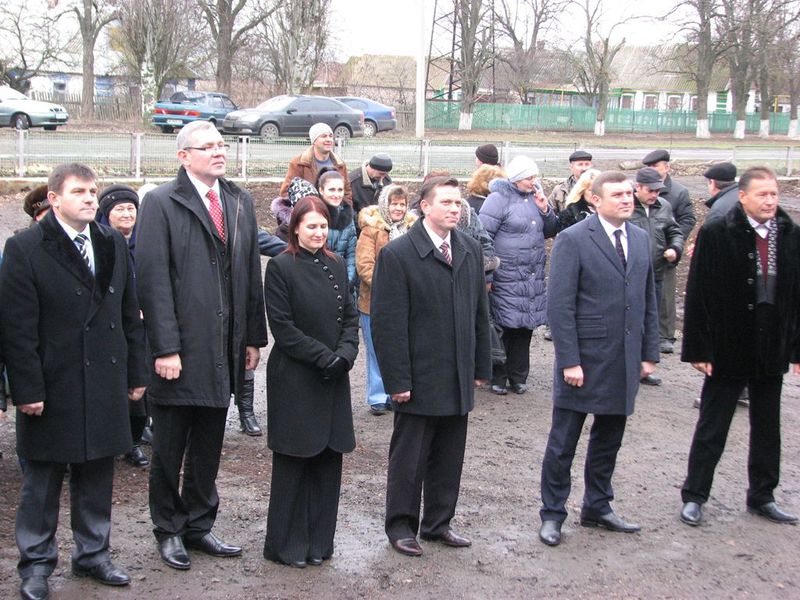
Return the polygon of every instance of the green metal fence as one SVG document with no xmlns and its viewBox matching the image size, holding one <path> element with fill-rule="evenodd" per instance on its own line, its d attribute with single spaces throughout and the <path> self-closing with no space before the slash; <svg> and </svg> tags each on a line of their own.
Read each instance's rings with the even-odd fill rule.
<svg viewBox="0 0 800 600">
<path fill-rule="evenodd" d="M 477 103 L 474 108 L 472 127 L 477 130 L 512 130 L 593 132 L 596 119 L 596 108 L 586 107 Z M 682 133 L 694 133 L 696 128 L 696 112 L 684 112 L 645 110 L 613 109 L 606 112 L 606 132 L 657 133 L 665 132 Z M 426 127 L 436 129 L 458 129 L 460 106 L 457 102 L 427 101 L 426 106 Z M 735 114 L 714 112 L 709 114 L 709 129 L 715 133 L 733 133 L 736 119 Z M 770 113 L 770 130 L 771 134 L 784 135 L 788 133 L 790 115 L 786 113 Z M 746 116 L 746 133 L 759 133 L 760 115 L 753 113 Z"/>
</svg>

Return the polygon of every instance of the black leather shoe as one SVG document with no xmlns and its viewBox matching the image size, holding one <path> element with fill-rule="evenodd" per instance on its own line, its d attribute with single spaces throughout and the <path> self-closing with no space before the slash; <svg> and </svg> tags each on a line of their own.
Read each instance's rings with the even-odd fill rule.
<svg viewBox="0 0 800 600">
<path fill-rule="evenodd" d="M 160 542 L 159 547 L 160 556 L 165 563 L 171 567 L 180 570 L 185 570 L 189 569 L 191 565 L 189 556 L 184 545 L 182 538 L 179 536 L 173 536 L 165 539 Z"/>
<path fill-rule="evenodd" d="M 510 385 L 513 392 L 520 395 L 526 393 L 528 389 L 527 385 L 520 383 L 514 383 Z"/>
<path fill-rule="evenodd" d="M 700 504 L 695 502 L 686 502 L 680 514 L 680 520 L 684 523 L 691 526 L 695 526 L 699 525 L 702 519 L 702 508 Z"/>
<path fill-rule="evenodd" d="M 47 577 L 42 575 L 35 575 L 23 579 L 20 588 L 20 595 L 23 600 L 46 600 L 49 596 L 49 589 Z"/>
<path fill-rule="evenodd" d="M 640 531 L 641 527 L 636 524 L 626 522 L 612 511 L 604 515 L 591 517 L 587 516 L 581 516 L 580 524 L 585 527 L 596 527 L 606 529 L 610 531 L 628 533 L 634 533 Z"/>
<path fill-rule="evenodd" d="M 323 561 L 324 560 L 320 557 L 308 557 L 306 560 L 306 564 L 314 566 L 318 566 L 322 565 Z"/>
<path fill-rule="evenodd" d="M 748 512 L 755 515 L 763 517 L 775 523 L 788 524 L 796 524 L 798 520 L 797 516 L 785 512 L 780 509 L 774 501 L 762 505 L 758 507 L 754 507 L 748 506 Z"/>
<path fill-rule="evenodd" d="M 421 547 L 416 539 L 412 537 L 413 538 L 404 538 L 396 540 L 390 540 L 391 546 L 398 552 L 405 555 L 414 557 L 421 556 L 423 552 Z"/>
<path fill-rule="evenodd" d="M 217 538 L 213 533 L 209 532 L 197 540 L 186 540 L 185 544 L 187 548 L 197 550 L 216 557 L 232 557 L 241 555 L 242 551 L 241 547 L 230 545 Z"/>
<path fill-rule="evenodd" d="M 141 438 L 141 444 L 148 445 L 152 445 L 153 433 L 152 427 L 146 426 L 143 430 Z"/>
<path fill-rule="evenodd" d="M 539 539 L 545 544 L 549 546 L 556 546 L 560 544 L 561 540 L 561 528 L 562 524 L 560 522 L 552 520 L 544 520 L 539 530 Z"/>
<path fill-rule="evenodd" d="M 437 536 L 421 535 L 422 540 L 439 542 L 445 545 L 453 547 L 469 547 L 473 543 L 469 539 L 459 535 L 451 529 L 449 529 Z"/>
<path fill-rule="evenodd" d="M 663 383 L 661 379 L 652 375 L 647 376 L 640 379 L 640 383 L 644 385 L 653 386 L 659 386 Z"/>
<path fill-rule="evenodd" d="M 89 577 L 105 585 L 112 586 L 127 586 L 130 582 L 130 578 L 123 570 L 116 566 L 110 560 L 88 568 L 82 567 L 73 564 L 72 569 L 73 575 L 80 577 Z"/>
<path fill-rule="evenodd" d="M 505 395 L 507 394 L 507 390 L 506 386 L 502 385 L 496 385 L 492 384 L 490 389 L 492 393 L 496 394 L 497 395 Z"/>
<path fill-rule="evenodd" d="M 135 445 L 124 456 L 125 461 L 132 466 L 140 468 L 145 468 L 150 465 L 150 461 L 139 446 Z"/>
</svg>

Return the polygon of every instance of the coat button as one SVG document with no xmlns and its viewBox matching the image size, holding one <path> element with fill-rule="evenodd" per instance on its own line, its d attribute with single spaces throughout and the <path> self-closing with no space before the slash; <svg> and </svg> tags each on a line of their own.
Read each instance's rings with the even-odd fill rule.
<svg viewBox="0 0 800 600">
<path fill-rule="evenodd" d="M 82 291 L 80 288 L 78 288 L 75 293 L 79 296 L 82 295 L 83 292 Z"/>
<path fill-rule="evenodd" d="M 223 367 L 222 363 L 217 363 L 216 366 L 219 370 L 220 369 Z"/>
<path fill-rule="evenodd" d="M 329 269 L 329 267 L 327 266 L 323 266 L 323 271 L 327 272 Z"/>
<path fill-rule="evenodd" d="M 89 332 L 90 331 L 90 327 L 88 326 L 86 326 L 85 329 L 86 332 Z"/>
<path fill-rule="evenodd" d="M 334 280 L 334 276 L 331 274 L 329 275 L 328 276 L 329 280 Z"/>
<path fill-rule="evenodd" d="M 85 366 L 90 366 L 90 362 L 87 358 L 87 360 L 85 360 Z"/>
<path fill-rule="evenodd" d="M 338 310 L 339 312 L 343 312 L 343 308 L 342 306 L 338 306 Z"/>
<path fill-rule="evenodd" d="M 747 282 L 748 285 L 753 285 L 754 283 L 754 279 L 752 278 L 747 278 L 746 282 Z"/>
<path fill-rule="evenodd" d="M 341 317 L 337 317 L 337 322 L 340 323 L 342 322 L 342 318 Z"/>
<path fill-rule="evenodd" d="M 748 256 L 747 254 L 748 259 L 753 259 L 754 257 L 754 255 L 751 251 L 749 254 L 748 252 Z"/>
<path fill-rule="evenodd" d="M 110 361 L 112 364 L 116 364 L 117 362 L 117 358 L 115 357 L 111 357 Z"/>
<path fill-rule="evenodd" d="M 109 286 L 108 291 L 110 294 L 114 294 L 115 292 L 114 288 L 113 286 Z"/>
<path fill-rule="evenodd" d="M 212 265 L 216 265 L 216 261 L 215 259 L 211 259 L 211 263 Z"/>
<path fill-rule="evenodd" d="M 219 310 L 221 311 L 217 311 L 217 315 L 218 317 L 222 317 L 223 315 L 223 311 Z"/>
<path fill-rule="evenodd" d="M 754 309 L 754 305 L 752 304 L 748 304 L 747 306 L 747 310 L 749 311 L 753 311 Z"/>
<path fill-rule="evenodd" d="M 337 295 L 337 301 L 342 301 L 343 299 L 344 298 L 340 295 Z"/>
<path fill-rule="evenodd" d="M 337 284 L 336 283 L 333 287 L 334 290 L 339 290 L 339 285 Z"/>
<path fill-rule="evenodd" d="M 315 258 L 313 262 L 316 264 L 317 264 L 321 261 L 317 258 Z"/>
</svg>

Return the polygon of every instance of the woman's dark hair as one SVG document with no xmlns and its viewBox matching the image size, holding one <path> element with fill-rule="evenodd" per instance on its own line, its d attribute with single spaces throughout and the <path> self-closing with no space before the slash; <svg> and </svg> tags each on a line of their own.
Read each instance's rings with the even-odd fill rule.
<svg viewBox="0 0 800 600">
<path fill-rule="evenodd" d="M 326 204 L 318 196 L 305 196 L 296 203 L 292 211 L 288 226 L 287 239 L 287 247 L 286 252 L 296 256 L 299 252 L 301 248 L 296 230 L 306 214 L 311 213 L 317 213 L 323 216 L 330 226 L 330 215 Z M 326 256 L 336 259 L 336 255 L 328 249 L 326 244 L 322 249 Z"/>
<path fill-rule="evenodd" d="M 332 167 L 325 167 L 321 169 L 318 175 L 316 183 L 316 187 L 321 196 L 322 193 L 322 189 L 326 182 L 332 179 L 340 179 L 344 181 L 344 177 L 339 171 Z"/>
</svg>

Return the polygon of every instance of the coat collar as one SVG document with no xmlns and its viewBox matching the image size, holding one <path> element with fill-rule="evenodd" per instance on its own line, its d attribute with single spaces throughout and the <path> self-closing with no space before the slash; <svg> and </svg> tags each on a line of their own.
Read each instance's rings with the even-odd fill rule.
<svg viewBox="0 0 800 600">
<path fill-rule="evenodd" d="M 424 217 L 420 217 L 410 229 L 407 235 L 414 246 L 420 258 L 424 259 L 427 255 L 432 254 L 434 259 L 446 266 L 450 267 L 435 247 L 430 237 L 423 226 Z M 451 232 L 451 255 L 453 258 L 452 268 L 454 272 L 457 272 L 466 259 L 466 255 L 471 253 L 468 245 L 464 244 L 461 238 L 462 233 L 454 229 Z"/>
<path fill-rule="evenodd" d="M 299 159 L 299 163 L 304 165 L 311 166 L 316 163 L 316 160 L 313 153 L 313 146 L 309 146 L 307 149 L 302 152 Z M 344 164 L 340 158 L 332 151 L 330 155 L 333 164 L 336 168 L 340 168 Z"/>
<path fill-rule="evenodd" d="M 586 219 L 587 225 L 590 232 L 590 237 L 595 244 L 603 254 L 621 274 L 625 274 L 619 258 L 616 253 L 606 232 L 599 220 L 598 214 L 593 214 Z M 625 226 L 628 242 L 629 256 L 630 254 L 631 240 L 629 224 L 626 221 Z M 630 265 L 630 261 L 628 261 L 627 265 Z"/>
<path fill-rule="evenodd" d="M 115 266 L 115 250 L 112 229 L 94 222 L 90 223 L 90 232 L 95 261 L 95 276 L 91 273 L 79 253 L 74 243 L 67 235 L 56 219 L 54 212 L 50 211 L 39 223 L 42 232 L 44 249 L 85 286 L 93 292 L 93 296 L 99 299 L 103 297 L 109 289 Z"/>
<path fill-rule="evenodd" d="M 749 232 L 753 229 L 742 206 L 738 201 L 731 210 L 726 214 L 725 219 L 726 224 L 738 232 Z M 778 206 L 775 218 L 777 223 L 778 231 L 780 232 L 795 226 L 794 222 L 784 210 Z"/>
</svg>

